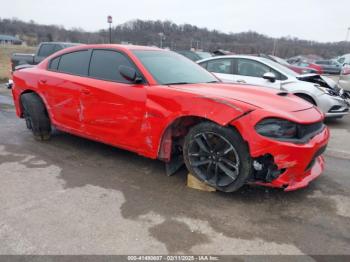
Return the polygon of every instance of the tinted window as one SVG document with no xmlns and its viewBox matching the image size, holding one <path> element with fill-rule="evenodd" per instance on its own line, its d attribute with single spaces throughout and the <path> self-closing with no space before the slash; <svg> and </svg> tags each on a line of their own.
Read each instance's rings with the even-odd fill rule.
<svg viewBox="0 0 350 262">
<path fill-rule="evenodd" d="M 236 74 L 241 75 L 255 77 L 262 77 L 265 73 L 270 72 L 271 72 L 275 75 L 277 80 L 286 80 L 287 78 L 286 76 L 272 68 L 260 62 L 248 59 L 235 59 L 235 61 L 234 65 Z M 292 76 L 296 75 L 295 73 L 284 66 L 274 62 L 266 59 L 266 61 L 276 67 L 283 72 L 287 73 L 287 75 L 290 70 Z"/>
<path fill-rule="evenodd" d="M 62 55 L 58 66 L 58 71 L 77 75 L 87 75 L 90 56 L 90 52 L 87 50 L 83 50 L 85 51 L 79 51 L 66 54 Z"/>
<path fill-rule="evenodd" d="M 91 59 L 89 72 L 89 76 L 100 79 L 128 83 L 130 82 L 120 75 L 119 70 L 119 66 L 124 65 L 122 66 L 134 67 L 128 59 L 122 54 L 118 52 L 110 50 L 94 50 Z"/>
<path fill-rule="evenodd" d="M 228 74 L 232 74 L 231 65 L 231 59 L 215 59 L 217 60 L 208 61 L 207 70 L 211 72 L 217 73 Z"/>
<path fill-rule="evenodd" d="M 52 60 L 51 61 L 49 67 L 49 69 L 53 70 L 57 70 L 58 68 L 58 66 L 60 58 L 61 57 L 57 57 Z"/>
<path fill-rule="evenodd" d="M 49 56 L 60 49 L 58 45 L 50 44 L 44 44 L 40 47 L 38 55 L 40 57 L 45 57 Z"/>
<path fill-rule="evenodd" d="M 248 76 L 255 77 L 262 77 L 265 73 L 270 72 L 270 68 L 267 66 L 259 62 L 253 60 L 245 59 L 238 59 L 237 70 L 238 75 Z"/>
</svg>

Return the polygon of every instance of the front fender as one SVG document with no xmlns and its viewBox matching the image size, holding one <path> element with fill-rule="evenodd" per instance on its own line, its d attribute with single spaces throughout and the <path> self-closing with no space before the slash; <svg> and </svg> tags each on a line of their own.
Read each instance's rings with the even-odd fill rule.
<svg viewBox="0 0 350 262">
<path fill-rule="evenodd" d="M 182 96 L 176 97 L 159 97 L 159 93 L 156 97 L 149 96 L 146 103 L 146 111 L 141 128 L 141 135 L 143 138 L 143 142 L 140 146 L 141 150 L 140 154 L 153 158 L 157 158 L 160 150 L 160 146 L 167 130 L 178 120 L 186 117 L 190 118 L 192 117 L 199 118 L 204 121 L 206 120 L 214 122 L 222 126 L 226 126 L 232 121 L 248 113 L 256 108 L 252 106 L 239 101 L 228 101 L 224 99 L 220 99 L 203 96 L 193 96 L 190 98 L 185 98 Z"/>
</svg>

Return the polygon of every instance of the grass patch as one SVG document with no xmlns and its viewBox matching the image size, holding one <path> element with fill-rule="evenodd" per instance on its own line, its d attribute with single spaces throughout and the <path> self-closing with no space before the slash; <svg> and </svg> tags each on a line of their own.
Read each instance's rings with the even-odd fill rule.
<svg viewBox="0 0 350 262">
<path fill-rule="evenodd" d="M 0 45 L 0 82 L 5 82 L 9 79 L 10 75 L 11 67 L 11 55 L 14 53 L 34 53 L 36 49 L 36 47 L 19 46 L 13 45 Z"/>
</svg>

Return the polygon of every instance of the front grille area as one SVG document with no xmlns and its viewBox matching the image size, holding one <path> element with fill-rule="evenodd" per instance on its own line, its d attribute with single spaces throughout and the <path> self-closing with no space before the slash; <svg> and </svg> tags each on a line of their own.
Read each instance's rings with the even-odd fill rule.
<svg viewBox="0 0 350 262">
<path fill-rule="evenodd" d="M 298 137 L 301 139 L 308 139 L 314 136 L 323 130 L 324 128 L 325 127 L 323 122 L 315 122 L 317 123 L 303 125 L 299 125 L 298 128 Z"/>
</svg>

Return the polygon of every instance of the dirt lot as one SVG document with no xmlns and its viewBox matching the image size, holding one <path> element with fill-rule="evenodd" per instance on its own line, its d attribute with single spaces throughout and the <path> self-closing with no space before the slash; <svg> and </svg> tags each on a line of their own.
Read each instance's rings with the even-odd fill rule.
<svg viewBox="0 0 350 262">
<path fill-rule="evenodd" d="M 7 80 L 10 76 L 11 65 L 10 60 L 12 54 L 15 53 L 34 53 L 36 48 L 35 47 L 17 46 L 7 45 L 9 46 L 0 45 L 0 82 L 2 81 L 3 82 Z"/>
<path fill-rule="evenodd" d="M 24 122 L 16 118 L 9 93 L 0 87 L 0 254 L 195 254 L 350 254 L 350 181 L 349 177 L 350 159 L 350 117 L 328 123 L 331 128 L 332 138 L 326 157 L 327 165 L 325 173 L 305 189 L 287 193 L 280 190 L 246 186 L 237 192 L 230 194 L 201 192 L 185 187 L 186 173 L 184 169 L 173 177 L 166 177 L 162 162 L 142 158 L 132 153 L 66 134 L 57 132 L 49 142 L 41 143 L 34 141 L 30 132 L 26 130 Z"/>
</svg>

